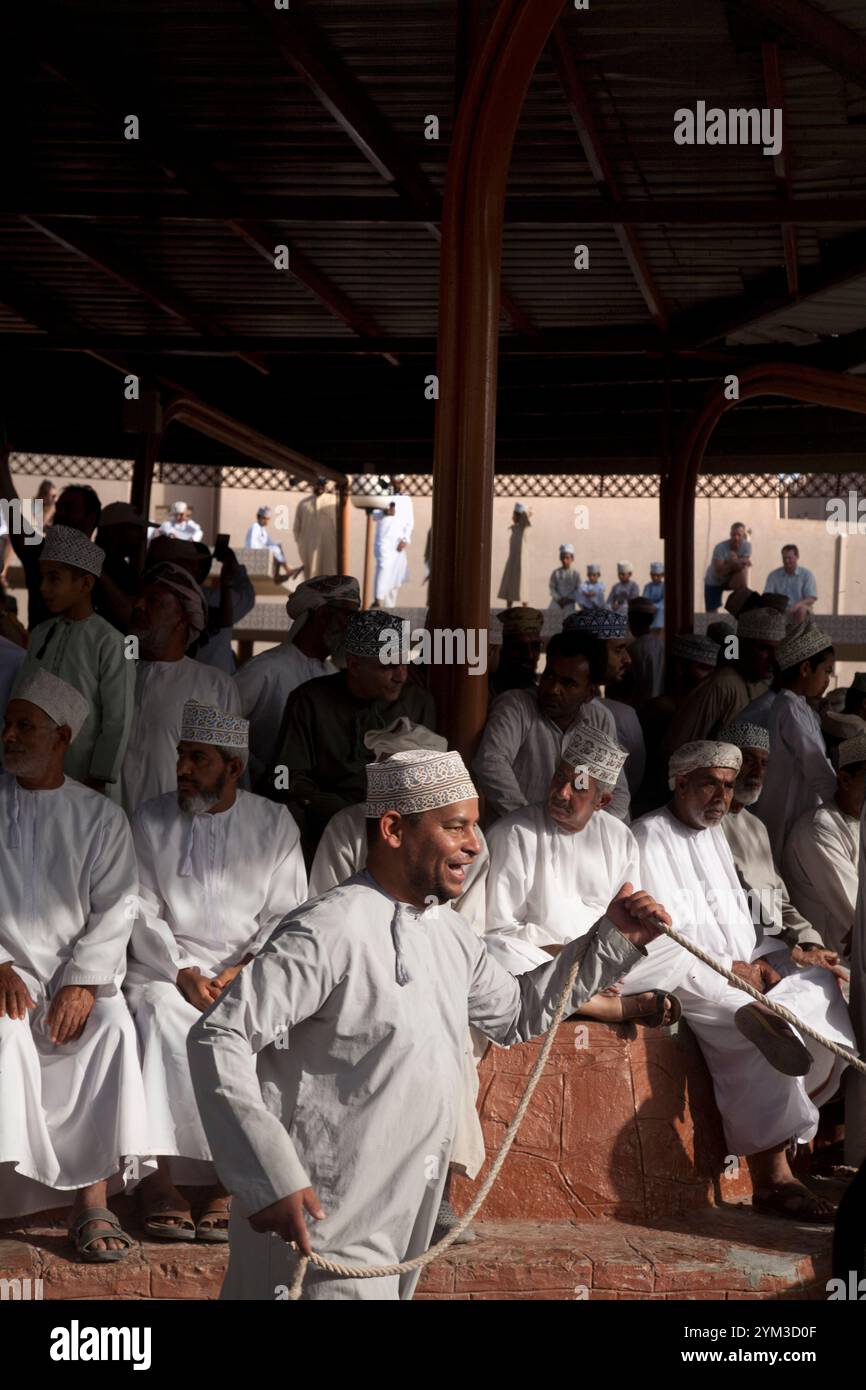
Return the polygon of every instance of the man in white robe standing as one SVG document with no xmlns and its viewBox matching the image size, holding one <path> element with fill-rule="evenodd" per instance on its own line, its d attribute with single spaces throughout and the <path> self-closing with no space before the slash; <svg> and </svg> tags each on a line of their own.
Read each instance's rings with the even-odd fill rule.
<svg viewBox="0 0 866 1390">
<path fill-rule="evenodd" d="M 770 758 L 762 794 L 755 807 L 755 813 L 767 827 L 775 863 L 781 868 L 785 844 L 799 817 L 835 796 L 836 780 L 832 766 L 826 754 L 819 718 L 808 702 L 809 698 L 819 699 L 825 693 L 834 669 L 834 653 L 830 637 L 810 623 L 806 623 L 779 644 L 776 654 L 781 686 L 769 714 Z"/>
<path fill-rule="evenodd" d="M 366 806 L 362 803 L 339 811 L 331 818 L 318 845 L 310 873 L 310 897 L 319 897 L 365 868 L 367 861 Z M 477 1035 L 473 1038 L 468 1029 L 464 1051 L 464 1086 L 461 1106 L 458 1113 L 450 1167 L 474 1178 L 483 1166 L 485 1155 L 484 1139 L 476 1107 L 478 1084 L 477 1064 L 487 1047 L 487 1039 Z M 377 761 L 384 761 L 399 752 L 414 750 L 446 751 L 448 740 L 402 716 L 384 730 L 373 730 L 364 735 L 364 743 Z M 481 848 L 467 867 L 462 890 L 451 905 L 480 937 L 485 932 L 485 887 L 490 856 L 484 834 L 477 826 L 475 833 Z M 441 1239 L 457 1222 L 446 1187 L 436 1222 L 434 1239 Z M 476 1237 L 470 1226 L 458 1239 L 458 1243 L 471 1241 Z"/>
<path fill-rule="evenodd" d="M 546 797 L 551 779 L 560 759 L 563 744 L 578 722 L 601 730 L 614 740 L 617 736 L 614 716 L 597 697 L 607 669 L 606 645 L 597 637 L 584 633 L 563 632 L 553 637 L 547 646 L 545 667 L 537 686 L 506 691 L 493 702 L 472 768 L 485 799 L 488 822 L 523 806 L 535 804 Z M 629 806 L 628 782 L 622 769 L 607 813 L 626 820 Z"/>
<path fill-rule="evenodd" d="M 753 1179 L 753 1209 L 798 1221 L 828 1222 L 833 1208 L 794 1177 L 786 1152 L 792 1139 L 806 1144 L 818 1131 L 818 1107 L 835 1094 L 845 1063 L 746 996 L 667 937 L 651 945 L 641 973 L 651 971 L 655 985 L 674 990 L 709 1068 L 730 1154 L 746 1156 Z M 640 848 L 642 881 L 646 889 L 669 904 L 674 927 L 736 975 L 773 998 L 826 1037 L 849 1049 L 853 1044 L 850 1018 L 832 970 L 798 966 L 771 936 L 759 942 L 721 825 L 729 807 L 743 760 L 739 748 L 729 744 L 704 741 L 684 745 L 670 758 L 671 803 L 637 821 L 633 828 Z"/>
<path fill-rule="evenodd" d="M 179 1241 L 196 1239 L 214 1243 L 227 1240 L 229 1197 L 216 1178 L 192 1089 L 184 1042 L 191 1026 L 253 957 L 287 913 L 307 899 L 307 884 L 298 828 L 287 809 L 237 787 L 247 759 L 248 721 L 191 700 L 184 706 L 177 755 L 177 788 L 139 806 L 132 825 L 140 882 L 140 912 L 133 929 L 125 992 L 138 1029 L 148 1110 L 149 1152 L 159 1156 L 159 1171 L 145 1179 L 139 1190 L 145 1231 L 158 1238 Z M 176 1183 L 208 1187 L 194 1222 L 189 1202 L 177 1189 Z"/>
<path fill-rule="evenodd" d="M 213 704 L 233 714 L 240 714 L 240 700 L 233 678 L 215 667 L 207 666 L 184 655 L 188 647 L 205 628 L 208 607 L 201 589 L 185 568 L 166 561 L 146 571 L 132 609 L 130 634 L 138 643 L 134 714 L 122 771 L 122 805 L 130 816 L 142 802 L 176 787 L 177 744 L 183 707 L 188 699 Z"/>
<path fill-rule="evenodd" d="M 193 1028 L 188 1044 L 193 1080 L 204 1125 L 222 1181 L 235 1194 L 225 1298 L 284 1298 L 298 1266 L 286 1241 L 341 1261 L 373 1265 L 409 1259 L 427 1249 L 444 1187 L 462 1084 L 463 1048 L 467 1021 L 505 1047 L 538 1035 L 548 1027 L 570 968 L 580 961 L 571 1007 L 620 979 L 643 954 L 642 943 L 653 938 L 662 908 L 644 893 L 617 898 L 589 932 L 555 959 L 516 979 L 491 960 L 482 942 L 449 904 L 462 891 L 467 866 L 478 852 L 476 791 L 458 754 L 431 751 L 405 752 L 367 767 L 368 861 L 366 871 L 292 913 L 258 956 Z M 419 1274 L 344 1280 L 310 1267 L 301 1297 L 318 1300 L 410 1298 Z"/>
<path fill-rule="evenodd" d="M 247 661 L 234 675 L 244 717 L 249 721 L 250 774 L 254 783 L 275 764 L 277 740 L 288 696 L 307 681 L 332 673 L 335 666 L 328 661 L 342 651 L 346 623 L 350 613 L 360 609 L 361 599 L 358 581 L 350 576 L 324 575 L 301 583 L 287 600 L 286 610 L 293 623 L 285 641 Z"/>
<path fill-rule="evenodd" d="M 55 1207 L 72 1198 L 68 1236 L 84 1263 L 109 1263 L 123 1259 L 133 1243 L 106 1205 L 108 1183 L 119 1187 L 129 1175 L 123 1160 L 148 1154 L 144 1096 L 133 1024 L 120 989 L 126 965 L 126 947 L 136 910 L 138 881 L 131 835 L 124 812 L 101 793 L 63 776 L 65 750 L 90 713 L 88 702 L 75 688 L 47 671 L 29 673 L 6 708 L 3 736 L 5 771 L 0 774 L 0 1119 L 0 1217 L 11 1217 Z"/>
<path fill-rule="evenodd" d="M 337 532 L 336 528 L 337 508 L 332 498 L 326 497 L 327 479 L 319 476 L 309 494 L 301 500 L 296 509 L 293 527 L 293 534 L 299 553 L 304 576 L 307 580 L 323 575 L 333 574 L 337 567 Z"/>
<path fill-rule="evenodd" d="M 835 795 L 801 817 L 790 832 L 783 854 L 783 868 L 792 897 L 804 915 L 808 915 L 831 949 L 844 954 L 848 953 L 857 900 L 860 845 L 860 820 L 866 788 L 866 734 L 862 733 L 841 743 L 835 756 L 837 765 Z"/>
<path fill-rule="evenodd" d="M 626 758 L 626 751 L 598 730 L 578 725 L 568 738 L 545 801 L 513 812 L 495 823 L 489 831 L 490 867 L 487 877 L 487 948 L 504 967 L 516 976 L 538 965 L 588 930 L 626 882 L 636 886 L 640 879 L 639 851 L 630 829 L 612 816 L 596 814 L 604 809 Z M 611 992 L 591 998 L 578 1009 L 579 1016 L 606 1022 L 634 1021 L 655 1026 L 675 1021 L 680 1011 L 676 1000 L 655 991 L 632 993 L 628 986 L 623 993 Z"/>
<path fill-rule="evenodd" d="M 398 601 L 399 588 L 408 580 L 408 562 L 406 551 L 411 542 L 414 525 L 414 510 L 410 497 L 401 491 L 404 475 L 397 475 L 392 480 L 394 489 L 386 507 L 375 509 L 372 514 L 376 524 L 374 551 L 376 562 L 374 585 L 374 607 L 394 608 Z"/>
</svg>

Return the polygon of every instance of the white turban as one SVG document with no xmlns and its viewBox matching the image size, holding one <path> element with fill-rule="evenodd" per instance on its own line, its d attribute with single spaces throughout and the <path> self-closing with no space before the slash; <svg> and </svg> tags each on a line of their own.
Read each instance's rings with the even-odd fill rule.
<svg viewBox="0 0 866 1390">
<path fill-rule="evenodd" d="M 307 621 L 310 613 L 327 604 L 338 607 L 356 610 L 360 609 L 361 601 L 360 589 L 357 579 L 351 576 L 332 575 L 315 577 L 300 584 L 289 597 L 286 604 L 287 615 L 293 620 L 288 639 L 294 641 Z"/>
<path fill-rule="evenodd" d="M 142 586 L 153 584 L 167 588 L 177 597 L 183 611 L 189 630 L 188 646 L 204 631 L 207 624 L 208 608 L 204 593 L 196 581 L 186 569 L 169 561 L 159 563 L 145 572 L 141 580 Z"/>
<path fill-rule="evenodd" d="M 90 714 L 90 703 L 74 686 L 40 667 L 23 677 L 14 689 L 11 698 L 27 701 L 42 710 L 59 726 L 69 726 L 73 740 Z"/>
<path fill-rule="evenodd" d="M 364 745 L 374 754 L 375 760 L 382 760 L 400 752 L 416 749 L 435 750 L 443 753 L 447 748 L 447 740 L 422 725 L 414 723 L 404 715 L 385 728 L 369 730 L 363 737 Z"/>
<path fill-rule="evenodd" d="M 728 743 L 706 740 L 685 743 L 669 759 L 669 787 L 673 790 L 678 776 L 685 775 L 702 768 L 728 768 L 738 773 L 742 765 L 742 755 L 739 748 Z"/>
</svg>

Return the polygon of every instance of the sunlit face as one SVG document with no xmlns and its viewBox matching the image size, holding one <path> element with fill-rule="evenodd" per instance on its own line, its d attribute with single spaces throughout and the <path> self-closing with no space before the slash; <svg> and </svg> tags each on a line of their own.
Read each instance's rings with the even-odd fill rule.
<svg viewBox="0 0 866 1390">
<path fill-rule="evenodd" d="M 587 570 L 588 582 L 598 582 L 600 576 L 600 571 L 597 569 L 588 568 Z"/>
<path fill-rule="evenodd" d="M 61 613 L 81 602 L 88 594 L 93 586 L 93 577 L 74 567 L 53 561 L 40 561 L 40 571 L 41 575 L 40 592 L 47 608 L 52 613 Z"/>
<path fill-rule="evenodd" d="M 4 766 L 9 773 L 27 780 L 39 780 L 48 770 L 60 745 L 64 742 L 57 724 L 39 707 L 24 699 L 14 698 L 8 702 L 5 712 L 3 734 L 3 746 Z"/>
<path fill-rule="evenodd" d="M 555 723 L 566 720 L 570 722 L 575 718 L 581 705 L 591 698 L 594 690 L 590 678 L 589 662 L 584 655 L 570 658 L 560 657 L 549 658 L 539 681 L 538 690 L 538 705 L 542 712 Z"/>
<path fill-rule="evenodd" d="M 192 814 L 203 814 L 222 798 L 231 774 L 230 767 L 216 746 L 192 741 L 183 740 L 178 743 L 177 776 L 178 802 L 182 810 Z"/>
<path fill-rule="evenodd" d="M 730 807 L 737 775 L 731 768 L 702 768 L 676 778 L 675 805 L 677 813 L 685 823 L 695 828 L 710 828 L 719 824 Z"/>
<path fill-rule="evenodd" d="M 549 815 L 559 828 L 568 833 L 578 833 L 586 827 L 595 811 L 602 809 L 611 799 L 611 794 L 583 770 L 561 761 L 556 768 L 548 790 L 547 807 Z"/>
<path fill-rule="evenodd" d="M 741 749 L 743 762 L 735 783 L 734 799 L 742 805 L 749 806 L 756 802 L 762 791 L 769 755 L 766 749 L 747 747 Z"/>
<path fill-rule="evenodd" d="M 351 653 L 346 656 L 350 691 L 360 699 L 371 700 L 381 699 L 392 704 L 399 696 L 407 680 L 408 672 L 406 665 L 393 665 L 382 662 L 378 656 L 359 656 Z"/>
<path fill-rule="evenodd" d="M 568 569 L 572 567 L 574 562 L 574 557 L 572 553 L 568 551 L 560 551 L 560 563 L 562 567 Z"/>
<path fill-rule="evenodd" d="M 478 821 L 478 800 L 473 798 L 421 814 L 415 824 L 396 813 L 390 813 L 384 819 L 387 828 L 399 835 L 402 863 L 413 898 L 419 901 L 432 898 L 441 904 L 455 899 L 464 891 L 467 870 L 482 849 L 476 832 Z"/>
</svg>

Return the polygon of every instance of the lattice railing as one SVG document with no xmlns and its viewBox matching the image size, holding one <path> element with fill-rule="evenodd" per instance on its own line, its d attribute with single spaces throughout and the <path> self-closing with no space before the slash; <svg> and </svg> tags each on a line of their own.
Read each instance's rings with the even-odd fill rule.
<svg viewBox="0 0 866 1390">
<path fill-rule="evenodd" d="M 866 497 L 866 473 L 785 474 L 781 473 L 699 474 L 695 493 L 699 498 L 736 498 L 741 499 L 846 497 L 852 491 Z M 494 481 L 496 498 L 565 498 L 657 498 L 660 492 L 659 474 L 574 474 L 552 475 L 497 474 Z M 309 491 L 310 483 L 285 471 L 251 466 L 207 464 L 184 464 L 167 461 L 156 463 L 155 480 L 173 486 L 227 487 L 259 490 L 272 494 L 278 490 Z M 46 454 L 11 454 L 12 471 L 44 477 L 75 478 L 84 481 L 132 481 L 132 460 Z M 432 496 L 432 476 L 427 474 L 405 476 L 408 493 L 417 498 Z M 352 486 L 358 492 L 370 491 L 386 474 L 353 475 Z M 335 490 L 330 482 L 327 491 Z"/>
</svg>

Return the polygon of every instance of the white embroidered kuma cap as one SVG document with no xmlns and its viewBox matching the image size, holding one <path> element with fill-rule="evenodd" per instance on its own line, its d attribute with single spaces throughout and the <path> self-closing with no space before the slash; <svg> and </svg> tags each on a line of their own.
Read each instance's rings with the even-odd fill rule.
<svg viewBox="0 0 866 1390">
<path fill-rule="evenodd" d="M 60 727 L 69 726 L 73 740 L 84 724 L 90 712 L 90 704 L 83 694 L 70 684 L 42 668 L 38 668 L 19 682 L 13 691 L 11 698 L 29 702 L 40 709 Z"/>
<path fill-rule="evenodd" d="M 368 764 L 366 770 L 367 794 L 365 813 L 366 818 L 378 818 L 391 810 L 405 815 L 416 814 L 476 798 L 478 794 L 460 754 L 429 749 L 412 749 L 399 752 L 384 760 Z"/>
</svg>

